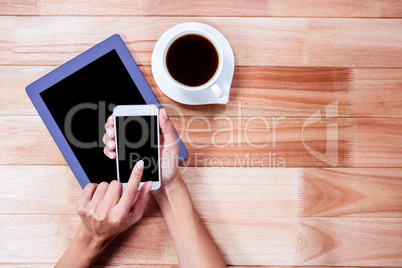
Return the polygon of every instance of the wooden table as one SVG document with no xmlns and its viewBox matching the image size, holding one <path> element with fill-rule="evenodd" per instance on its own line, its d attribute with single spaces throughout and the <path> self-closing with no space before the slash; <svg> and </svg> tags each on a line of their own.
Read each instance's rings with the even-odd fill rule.
<svg viewBox="0 0 402 268">
<path fill-rule="evenodd" d="M 229 265 L 292 266 L 402 266 L 402 0 L 311 0 L 197 1 L 193 0 L 163 1 L 96 1 L 0 0 L 0 175 L 0 267 L 52 267 L 66 248 L 79 222 L 74 207 L 82 190 L 25 93 L 26 85 L 113 34 L 120 33 L 161 104 L 166 107 L 190 154 L 181 169 L 197 209 Z M 236 67 L 228 105 L 190 106 L 176 104 L 159 90 L 151 74 L 150 63 L 153 48 L 160 35 L 175 24 L 190 21 L 203 22 L 216 28 L 227 38 L 234 51 Z M 119 237 L 98 263 L 111 267 L 172 267 L 177 261 L 168 230 L 155 201 L 151 200 L 142 221 Z"/>
</svg>

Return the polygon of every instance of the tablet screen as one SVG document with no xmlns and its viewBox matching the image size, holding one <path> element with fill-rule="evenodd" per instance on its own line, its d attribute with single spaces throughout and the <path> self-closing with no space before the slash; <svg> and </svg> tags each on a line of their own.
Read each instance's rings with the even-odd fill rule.
<svg viewBox="0 0 402 268">
<path fill-rule="evenodd" d="M 72 150 L 91 182 L 99 183 L 103 181 L 117 180 L 116 165 L 115 160 L 111 160 L 103 154 L 104 145 L 102 139 L 105 132 L 104 125 L 108 116 L 112 114 L 113 108 L 118 105 L 146 104 L 146 103 L 115 50 L 113 50 L 40 93 L 44 102 L 70 146 Z"/>
</svg>

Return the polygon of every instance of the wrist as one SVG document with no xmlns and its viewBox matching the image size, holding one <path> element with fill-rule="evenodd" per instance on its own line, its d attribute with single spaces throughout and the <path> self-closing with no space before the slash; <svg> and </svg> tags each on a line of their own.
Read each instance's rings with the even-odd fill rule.
<svg viewBox="0 0 402 268">
<path fill-rule="evenodd" d="M 87 248 L 97 248 L 101 246 L 104 239 L 97 237 L 90 233 L 83 224 L 84 223 L 81 223 L 78 228 L 73 239 L 74 240 L 78 242 L 82 245 L 85 245 L 89 247 Z"/>
<path fill-rule="evenodd" d="M 172 219 L 176 222 L 186 221 L 188 216 L 196 213 L 196 212 L 191 199 L 190 194 L 185 183 L 179 175 L 175 180 L 170 181 L 170 183 L 159 189 L 154 195 L 155 199 L 159 206 L 164 217 Z"/>
<path fill-rule="evenodd" d="M 184 186 L 185 188 L 185 184 L 180 175 L 180 173 L 178 173 L 166 184 L 161 186 L 158 190 L 150 192 L 154 195 L 155 199 L 158 203 L 163 199 L 167 198 L 172 192 Z"/>
<path fill-rule="evenodd" d="M 114 237 L 109 239 L 101 239 L 97 237 L 92 235 L 81 223 L 77 231 L 71 241 L 67 249 L 55 267 L 59 268 L 66 267 L 74 267 L 79 268 L 90 267 L 96 260 L 101 254 L 106 247 L 107 247 Z"/>
<path fill-rule="evenodd" d="M 95 236 L 88 231 L 82 223 L 81 223 L 75 235 L 71 244 L 75 244 L 82 254 L 80 255 L 83 257 L 82 262 L 89 266 L 94 263 L 96 259 L 97 259 L 110 243 L 114 237 L 108 238 L 103 238 Z"/>
</svg>

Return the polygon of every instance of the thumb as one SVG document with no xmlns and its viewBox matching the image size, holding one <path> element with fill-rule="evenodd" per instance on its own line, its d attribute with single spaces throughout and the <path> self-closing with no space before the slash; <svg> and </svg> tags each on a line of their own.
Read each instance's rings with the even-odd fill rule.
<svg viewBox="0 0 402 268">
<path fill-rule="evenodd" d="M 165 109 L 161 109 L 159 112 L 160 127 L 162 132 L 163 142 L 162 146 L 166 148 L 167 147 L 172 146 L 178 143 L 178 142 L 174 128 L 172 121 L 168 118 L 167 114 Z"/>
</svg>

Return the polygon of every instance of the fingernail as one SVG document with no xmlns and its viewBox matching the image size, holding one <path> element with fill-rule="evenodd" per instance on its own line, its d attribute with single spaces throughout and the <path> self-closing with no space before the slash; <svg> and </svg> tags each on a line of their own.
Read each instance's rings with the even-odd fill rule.
<svg viewBox="0 0 402 268">
<path fill-rule="evenodd" d="M 112 152 L 108 152 L 108 156 L 111 158 L 115 157 L 114 156 L 114 153 Z"/>
<path fill-rule="evenodd" d="M 108 136 L 110 136 L 111 130 L 110 128 L 107 128 L 106 132 Z"/>
<path fill-rule="evenodd" d="M 150 183 L 151 181 L 150 185 L 149 190 L 151 190 L 153 183 L 151 180 Z"/>
<path fill-rule="evenodd" d="M 136 165 L 138 167 L 136 168 L 143 169 L 144 165 L 144 161 L 143 160 L 139 160 Z"/>
<path fill-rule="evenodd" d="M 107 141 L 107 146 L 108 144 L 109 149 L 113 149 L 112 148 L 113 143 L 111 141 Z"/>
<path fill-rule="evenodd" d="M 164 108 L 163 115 L 165 119 L 168 119 L 168 117 L 165 109 Z"/>
</svg>

